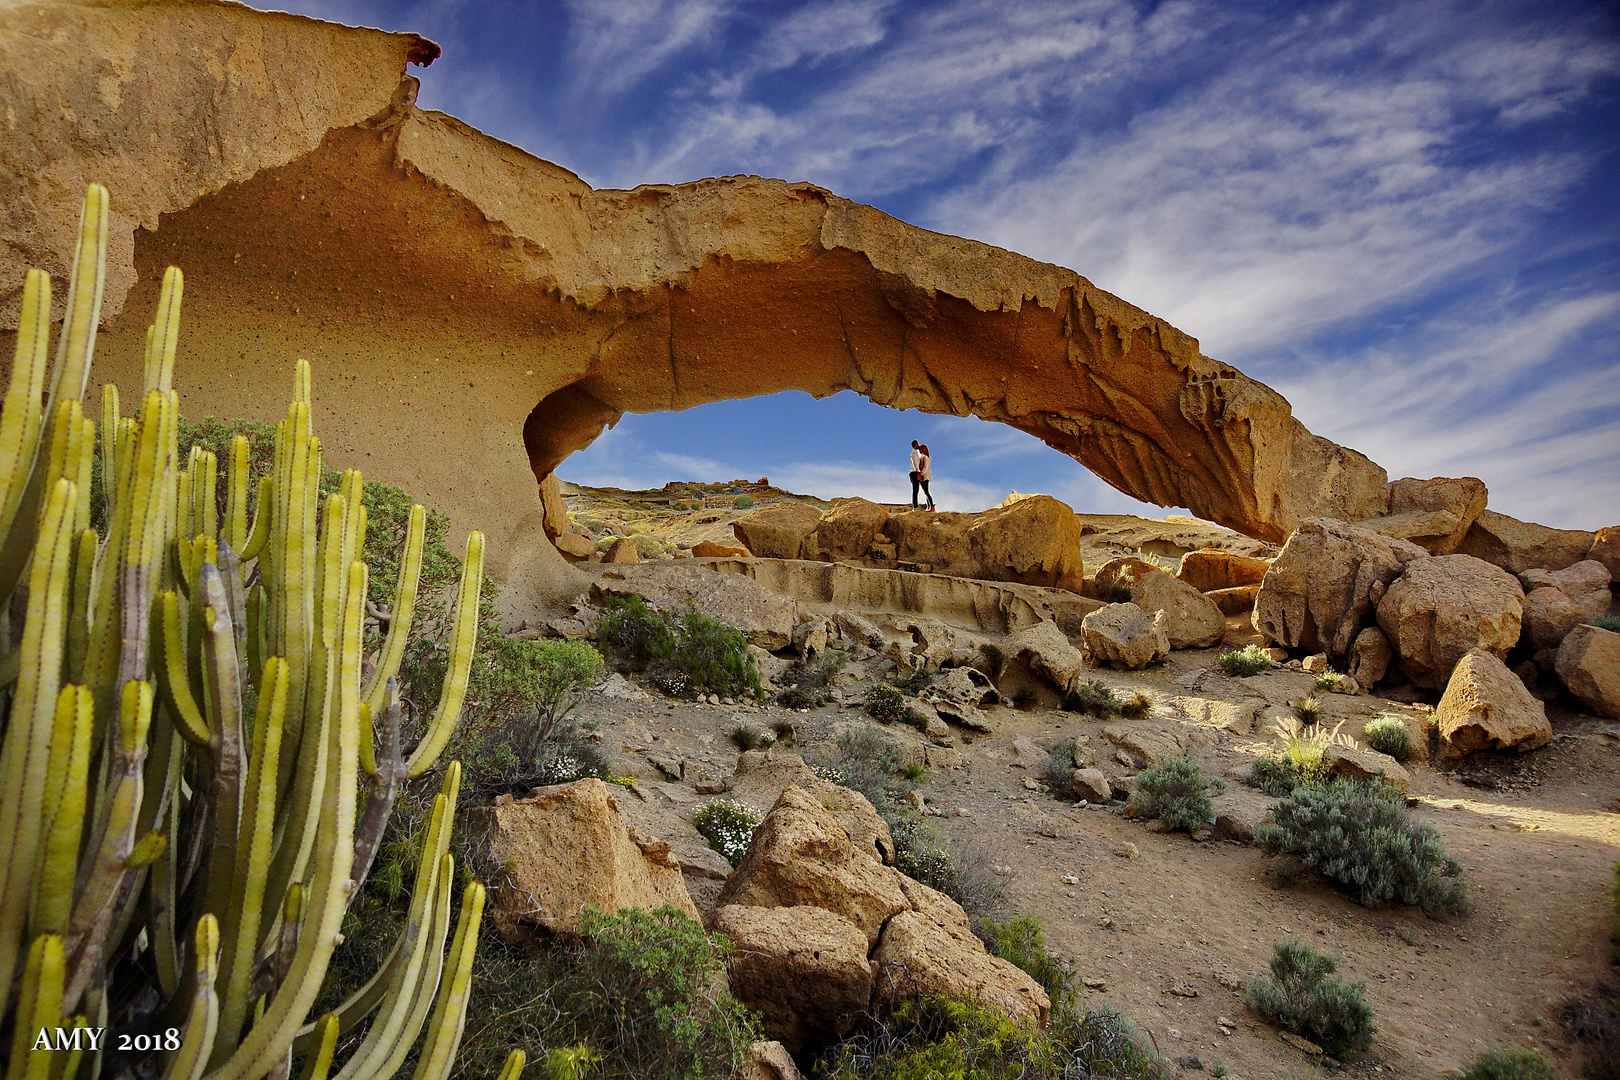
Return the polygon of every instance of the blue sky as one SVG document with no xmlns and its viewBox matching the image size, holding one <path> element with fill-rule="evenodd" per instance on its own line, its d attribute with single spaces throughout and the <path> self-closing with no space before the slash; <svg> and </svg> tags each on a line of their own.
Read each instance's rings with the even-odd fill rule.
<svg viewBox="0 0 1620 1080">
<path fill-rule="evenodd" d="M 1591 528 L 1620 522 L 1620 16 L 1614 3 L 1493 3 L 1355 0 L 1306 4 L 1007 0 L 747 2 L 743 0 L 609 0 L 527 3 L 480 0 L 298 0 L 287 9 L 352 23 L 419 32 L 441 43 L 445 55 L 423 71 L 420 100 L 610 188 L 747 172 L 813 182 L 931 229 L 975 238 L 1069 267 L 1200 339 L 1203 351 L 1281 390 L 1312 430 L 1369 454 L 1396 475 L 1479 475 L 1495 510 L 1557 526 Z M 1140 509 L 1066 457 L 999 424 L 884 410 L 848 393 L 818 403 L 799 393 L 626 419 L 558 471 L 567 480 L 635 486 L 759 476 L 822 496 L 908 497 L 904 457 L 911 437 L 932 445 L 941 507 L 978 510 L 1014 490 L 1052 492 L 1084 512 Z"/>
</svg>

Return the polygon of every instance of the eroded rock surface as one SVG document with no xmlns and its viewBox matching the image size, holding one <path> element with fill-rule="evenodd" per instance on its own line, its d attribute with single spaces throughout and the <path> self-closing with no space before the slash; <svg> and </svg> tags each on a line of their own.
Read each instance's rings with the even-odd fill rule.
<svg viewBox="0 0 1620 1080">
<path fill-rule="evenodd" d="M 1487 509 L 1481 512 L 1458 547 L 1459 553 L 1475 556 L 1515 574 L 1538 568 L 1553 570 L 1563 569 L 1587 558 L 1596 538 L 1596 534 L 1579 530 L 1563 530 L 1521 521 Z"/>
<path fill-rule="evenodd" d="M 765 1034 L 796 1054 L 811 1045 L 824 1045 L 847 1033 L 870 1003 L 872 980 L 867 937 L 853 922 L 815 906 L 764 907 L 730 905 L 716 909 L 710 927 L 732 941 L 733 955 L 729 968 L 731 990 L 739 1000 L 760 1013 Z"/>
<path fill-rule="evenodd" d="M 1620 634 L 1594 626 L 1582 625 L 1576 627 L 1565 637 L 1556 654 L 1555 669 L 1559 677 L 1575 696 L 1596 713 L 1611 716 L 1620 716 Z"/>
<path fill-rule="evenodd" d="M 1513 575 L 1468 555 L 1451 555 L 1419 560 L 1409 564 L 1377 604 L 1377 618 L 1394 651 L 1402 671 L 1419 687 L 1444 687 L 1454 666 L 1470 650 L 1482 648 L 1503 659 L 1520 638 L 1523 591 Z"/>
<path fill-rule="evenodd" d="M 1165 617 L 1162 612 L 1148 613 L 1133 603 L 1109 604 L 1086 616 L 1082 622 L 1082 634 L 1087 650 L 1098 662 L 1111 664 L 1129 670 L 1136 670 L 1168 655 L 1170 648 L 1165 628 Z"/>
<path fill-rule="evenodd" d="M 815 506 L 795 501 L 784 501 L 754 510 L 731 524 L 737 540 L 754 556 L 789 559 L 799 559 L 806 539 L 814 531 L 823 513 Z"/>
<path fill-rule="evenodd" d="M 1553 738 L 1544 705 L 1530 694 L 1520 679 L 1492 651 L 1477 648 L 1465 655 L 1456 665 L 1434 715 L 1442 741 L 1441 759 L 1452 760 L 1481 749 L 1515 749 L 1521 752 L 1543 746 Z"/>
</svg>

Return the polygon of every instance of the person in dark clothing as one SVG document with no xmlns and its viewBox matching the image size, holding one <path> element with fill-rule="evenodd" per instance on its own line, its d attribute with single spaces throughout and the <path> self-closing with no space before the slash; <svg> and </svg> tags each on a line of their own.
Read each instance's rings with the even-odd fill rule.
<svg viewBox="0 0 1620 1080">
<path fill-rule="evenodd" d="M 927 444 L 923 444 L 918 447 L 919 454 L 915 474 L 916 478 L 913 491 L 913 504 L 915 508 L 917 489 L 919 485 L 923 495 L 927 498 L 926 510 L 933 512 L 936 508 L 929 487 L 931 479 L 931 456 Z"/>
</svg>

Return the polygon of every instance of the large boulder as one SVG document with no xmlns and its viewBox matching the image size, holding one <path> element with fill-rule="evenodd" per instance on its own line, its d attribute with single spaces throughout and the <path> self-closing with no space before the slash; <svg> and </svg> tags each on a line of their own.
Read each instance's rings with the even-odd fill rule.
<svg viewBox="0 0 1620 1080">
<path fill-rule="evenodd" d="M 639 594 L 652 606 L 680 610 L 690 601 L 701 613 L 742 630 L 749 643 L 771 652 L 790 646 L 799 613 L 795 601 L 770 591 L 746 576 L 720 573 L 690 563 L 666 561 L 635 566 L 617 567 L 604 571 L 591 590 L 591 600 L 599 606 L 606 597 Z"/>
<path fill-rule="evenodd" d="M 510 944 L 531 940 L 539 930 L 570 933 L 578 929 L 582 907 L 589 905 L 610 912 L 630 908 L 653 909 L 670 904 L 697 918 L 697 911 L 684 884 L 680 864 L 671 856 L 668 842 L 645 836 L 622 820 L 611 787 L 595 778 L 538 790 L 525 799 L 500 796 L 493 805 L 468 809 L 461 816 L 461 826 L 469 841 L 506 870 L 490 890 L 490 918 L 497 932 Z"/>
<path fill-rule="evenodd" d="M 1047 620 L 1029 627 L 1009 637 L 1002 648 L 1008 662 L 1021 661 L 1035 673 L 1047 679 L 1060 691 L 1066 690 L 1075 677 L 1085 668 L 1084 655 L 1074 647 L 1055 621 Z"/>
<path fill-rule="evenodd" d="M 821 517 L 813 532 L 804 540 L 804 557 L 826 561 L 857 560 L 868 558 L 875 544 L 883 541 L 885 529 L 889 520 L 889 513 L 883 506 L 862 498 L 839 498 L 833 500 L 829 508 Z"/>
<path fill-rule="evenodd" d="M 1590 618 L 1575 601 L 1560 589 L 1549 586 L 1530 589 L 1524 600 L 1521 619 L 1521 643 L 1537 651 L 1557 649 L 1570 631 Z"/>
<path fill-rule="evenodd" d="M 763 813 L 770 811 L 788 788 L 799 788 L 836 818 L 856 848 L 887 864 L 893 864 L 895 849 L 889 827 L 864 795 L 817 776 L 800 755 L 776 748 L 743 752 L 739 755 L 727 794 L 729 798 L 753 807 Z"/>
<path fill-rule="evenodd" d="M 567 506 L 561 490 L 561 484 L 555 473 L 548 473 L 539 485 L 539 492 L 542 509 L 542 526 L 547 537 L 554 541 L 560 536 L 567 532 L 570 522 L 567 515 Z"/>
<path fill-rule="evenodd" d="M 1394 660 L 1394 653 L 1386 634 L 1377 626 L 1367 626 L 1356 636 L 1349 654 L 1346 672 L 1359 686 L 1370 689 L 1384 678 L 1390 665 Z"/>
<path fill-rule="evenodd" d="M 1113 589 L 1118 588 L 1128 589 L 1141 577 L 1149 573 L 1160 572 L 1161 568 L 1153 562 L 1136 556 L 1127 555 L 1114 558 L 1104 563 L 1097 569 L 1094 580 L 1097 593 L 1106 598 Z"/>
<path fill-rule="evenodd" d="M 1609 570 L 1612 582 L 1620 582 L 1620 526 L 1611 526 L 1598 530 L 1587 558 L 1601 563 Z"/>
<path fill-rule="evenodd" d="M 1465 654 L 1455 666 L 1434 716 L 1441 740 L 1441 759 L 1448 762 L 1480 749 L 1515 749 L 1521 752 L 1539 747 L 1551 741 L 1552 730 L 1544 707 L 1495 653 L 1481 647 Z"/>
<path fill-rule="evenodd" d="M 1609 716 L 1620 716 L 1620 633 L 1589 625 L 1576 626 L 1564 639 L 1557 652 L 1554 667 L 1557 674 L 1571 692 L 1594 712 Z"/>
<path fill-rule="evenodd" d="M 887 923 L 872 959 L 875 972 L 874 1002 L 883 1005 L 938 996 L 973 1000 L 1018 1019 L 1044 1026 L 1051 1007 L 1048 995 L 1027 973 L 1004 959 L 988 955 L 961 907 L 944 895 L 908 878 L 901 878 L 907 906 Z"/>
<path fill-rule="evenodd" d="M 1133 603 L 1108 604 L 1085 616 L 1082 622 L 1082 637 L 1087 650 L 1096 661 L 1131 670 L 1139 669 L 1156 660 L 1166 657 L 1170 650 L 1163 612 L 1150 614 Z"/>
<path fill-rule="evenodd" d="M 1423 479 L 1405 478 L 1391 482 L 1388 486 L 1390 501 L 1388 515 L 1359 521 L 1358 525 L 1391 537 L 1409 540 L 1438 555 L 1454 553 L 1487 503 L 1487 489 L 1480 479 L 1468 477 Z"/>
<path fill-rule="evenodd" d="M 1251 624 L 1267 639 L 1285 647 L 1328 653 L 1335 666 L 1341 665 L 1357 635 L 1371 620 L 1373 612 L 1387 588 L 1409 563 L 1429 558 L 1429 552 L 1417 545 L 1337 520 L 1313 518 L 1302 523 L 1269 567 L 1256 598 Z"/>
<path fill-rule="evenodd" d="M 870 944 L 875 944 L 886 921 L 908 905 L 899 885 L 900 875 L 879 861 L 876 854 L 857 847 L 836 817 L 815 798 L 797 787 L 788 787 L 757 829 L 746 854 L 717 899 L 716 909 L 731 904 L 761 907 L 812 906 L 822 908 L 853 922 Z"/>
<path fill-rule="evenodd" d="M 1220 643 L 1225 633 L 1225 619 L 1218 605 L 1191 585 L 1161 570 L 1139 575 L 1131 587 L 1131 601 L 1147 612 L 1163 612 L 1165 633 L 1171 649 L 1211 647 Z"/>
<path fill-rule="evenodd" d="M 1593 559 L 1587 559 L 1560 570 L 1533 569 L 1522 572 L 1518 576 L 1526 592 L 1544 588 L 1554 588 L 1565 594 L 1588 620 L 1607 614 L 1612 599 L 1609 569 L 1603 562 Z"/>
<path fill-rule="evenodd" d="M 1453 668 L 1468 651 L 1483 648 L 1501 659 L 1517 642 L 1520 635 L 1523 592 L 1516 578 L 1499 568 L 1468 555 L 1448 555 L 1413 561 L 1389 588 L 1377 606 L 1377 622 L 1391 643 L 1402 671 L 1417 686 L 1435 688 L 1445 686 Z"/>
<path fill-rule="evenodd" d="M 898 559 L 927 566 L 938 573 L 983 580 L 1006 581 L 1078 592 L 1083 585 L 1082 525 L 1070 507 L 1051 497 L 1039 494 L 975 514 L 911 511 L 892 516 L 887 525 Z"/>
<path fill-rule="evenodd" d="M 1209 592 L 1250 585 L 1259 585 L 1271 563 L 1270 559 L 1252 557 L 1215 549 L 1203 549 L 1189 552 L 1181 558 L 1177 573 L 1180 579 L 1202 592 Z"/>
<path fill-rule="evenodd" d="M 758 508 L 732 522 L 733 533 L 738 541 L 757 558 L 799 559 L 806 538 L 816 529 L 823 513 L 811 504 L 794 501 L 785 501 Z"/>
<path fill-rule="evenodd" d="M 730 940 L 733 949 L 729 970 L 730 988 L 739 1000 L 760 1013 L 764 1034 L 795 1053 L 825 1045 L 847 1033 L 870 1004 L 873 980 L 867 937 L 854 923 L 820 907 L 800 906 L 769 908 L 731 905 L 716 909 L 710 927 Z"/>
<path fill-rule="evenodd" d="M 745 558 L 750 556 L 751 552 L 745 547 L 736 547 L 720 544 L 710 541 L 702 541 L 693 545 L 690 550 L 691 557 L 703 559 L 714 558 Z"/>
<path fill-rule="evenodd" d="M 1460 553 L 1475 556 L 1515 574 L 1536 568 L 1556 570 L 1568 567 L 1588 558 L 1597 534 L 1578 530 L 1563 530 L 1520 521 L 1486 509 L 1477 518 L 1456 550 Z"/>
</svg>

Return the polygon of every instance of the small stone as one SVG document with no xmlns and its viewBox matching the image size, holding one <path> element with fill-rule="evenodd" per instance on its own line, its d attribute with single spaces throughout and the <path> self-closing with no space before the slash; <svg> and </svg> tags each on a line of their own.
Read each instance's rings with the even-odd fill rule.
<svg viewBox="0 0 1620 1080">
<path fill-rule="evenodd" d="M 1160 819 L 1154 819 L 1146 823 L 1145 827 L 1148 832 L 1162 834 L 1172 831 L 1170 824 Z"/>
<path fill-rule="evenodd" d="M 1048 817 L 1043 819 L 1040 824 L 1040 833 L 1043 837 L 1050 838 L 1059 838 L 1061 834 L 1059 826 L 1056 820 Z"/>
<path fill-rule="evenodd" d="M 1183 981 L 1174 985 L 1164 992 L 1171 995 L 1188 998 L 1197 998 L 1199 995 L 1198 990 L 1189 981 Z"/>
<path fill-rule="evenodd" d="M 1066 885 L 1075 885 L 1079 884 L 1079 877 L 1071 874 L 1063 876 L 1062 883 Z"/>
<path fill-rule="evenodd" d="M 1114 849 L 1113 854 L 1116 856 L 1127 859 L 1135 859 L 1139 857 L 1139 851 L 1135 843 L 1125 842 L 1120 844 Z"/>
<path fill-rule="evenodd" d="M 1082 980 L 1084 986 L 1088 989 L 1100 992 L 1105 992 L 1107 988 L 1107 983 L 1105 979 L 1099 978 L 1087 978 Z"/>
<path fill-rule="evenodd" d="M 1322 1048 L 1313 1042 L 1291 1032 L 1284 1031 L 1279 1033 L 1280 1039 L 1289 1045 L 1294 1047 L 1311 1056 L 1320 1056 L 1323 1052 Z"/>
<path fill-rule="evenodd" d="M 1191 1055 L 1184 1055 L 1177 1058 L 1177 1063 L 1180 1068 L 1193 1071 L 1203 1071 L 1204 1066 L 1201 1060 L 1197 1056 Z"/>
<path fill-rule="evenodd" d="M 1025 778 L 1022 782 L 1025 789 L 1033 791 L 1038 791 L 1043 790 L 1043 785 L 1038 781 L 1033 778 Z"/>
<path fill-rule="evenodd" d="M 1169 1037 L 1175 1040 L 1181 1040 L 1183 1036 L 1182 1032 L 1178 1029 L 1174 1028 L 1167 1028 L 1166 1033 Z"/>
<path fill-rule="evenodd" d="M 1241 991 L 1244 985 L 1242 981 L 1229 975 L 1222 973 L 1215 974 L 1215 981 L 1223 988 L 1235 992 Z"/>
<path fill-rule="evenodd" d="M 1289 661 L 1289 653 L 1287 649 L 1278 647 L 1274 647 L 1264 650 L 1266 655 L 1274 663 L 1281 664 Z"/>
<path fill-rule="evenodd" d="M 1334 682 L 1330 690 L 1334 693 L 1350 695 L 1357 695 L 1361 693 L 1362 688 L 1356 679 L 1348 675 L 1340 675 Z"/>
<path fill-rule="evenodd" d="M 1308 673 L 1319 674 L 1328 671 L 1328 659 L 1326 653 L 1319 653 L 1304 658 L 1301 664 L 1303 670 Z"/>
<path fill-rule="evenodd" d="M 1211 839 L 1213 835 L 1213 828 L 1208 825 L 1202 825 L 1192 831 L 1190 835 L 1193 841 L 1202 843 Z"/>
</svg>

